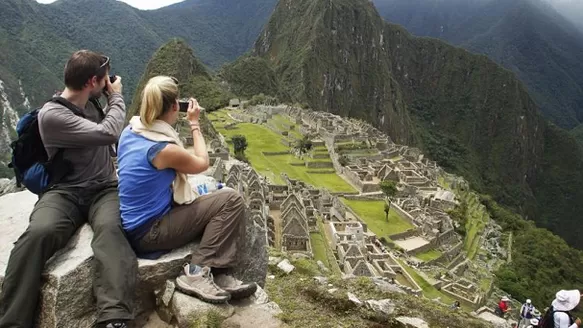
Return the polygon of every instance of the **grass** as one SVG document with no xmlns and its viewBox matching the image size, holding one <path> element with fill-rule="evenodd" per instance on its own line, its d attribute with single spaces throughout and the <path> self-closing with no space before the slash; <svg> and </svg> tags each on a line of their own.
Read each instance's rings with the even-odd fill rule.
<svg viewBox="0 0 583 328">
<path fill-rule="evenodd" d="M 415 257 L 416 257 L 421 260 L 426 262 L 429 261 L 439 258 L 442 254 L 440 251 L 436 250 L 430 250 L 416 255 Z"/>
<path fill-rule="evenodd" d="M 297 139 L 301 139 L 302 135 L 299 131 L 299 129 L 294 122 L 287 118 L 282 115 L 278 114 L 279 115 L 274 115 L 271 119 L 276 126 L 277 126 L 280 131 L 286 131 L 290 134 L 289 135 L 294 137 Z M 294 128 L 290 130 L 290 129 L 285 128 L 285 126 L 289 127 L 290 126 L 294 126 Z"/>
<path fill-rule="evenodd" d="M 384 201 L 351 200 L 341 198 L 342 202 L 354 210 L 355 213 L 367 224 L 368 228 L 380 238 L 403 232 L 410 229 L 414 228 L 413 225 L 404 219 L 394 211 L 390 211 L 388 222 L 386 219 L 384 208 Z"/>
<path fill-rule="evenodd" d="M 301 180 L 316 187 L 321 187 L 326 188 L 333 192 L 355 192 L 354 188 L 335 173 L 317 174 L 313 174 L 307 173 L 308 168 L 304 166 L 293 166 L 290 164 L 301 161 L 291 154 L 281 155 L 265 156 L 262 152 L 276 152 L 287 151 L 290 149 L 279 142 L 282 137 L 268 128 L 262 125 L 247 123 L 240 123 L 235 130 L 227 130 L 217 127 L 217 130 L 228 139 L 234 135 L 239 134 L 246 136 L 248 144 L 248 147 L 245 153 L 251 164 L 259 173 L 268 177 L 276 184 L 283 184 L 284 182 L 280 174 L 285 172 L 290 178 Z M 231 152 L 233 150 L 230 144 Z"/>
<path fill-rule="evenodd" d="M 277 303 L 283 312 L 279 317 L 287 325 L 292 328 L 317 327 L 368 328 L 399 327 L 403 325 L 394 322 L 394 318 L 400 316 L 420 317 L 426 320 L 430 327 L 443 328 L 485 328 L 487 323 L 475 319 L 469 314 L 462 311 L 454 312 L 450 311 L 448 307 L 426 299 L 406 294 L 381 292 L 369 278 L 363 277 L 352 279 L 343 279 L 336 275 L 327 277 L 329 282 L 332 286 L 318 284 L 311 278 L 317 275 L 322 275 L 314 261 L 306 259 L 291 260 L 291 263 L 297 268 L 288 275 L 284 274 L 274 266 L 269 267 L 269 274 L 274 274 L 274 279 L 267 279 L 265 288 L 271 300 Z M 390 299 L 394 301 L 395 307 L 394 313 L 388 316 L 378 316 L 364 306 L 357 306 L 348 300 L 347 292 L 351 292 L 361 301 L 373 299 L 377 300 Z M 281 254 L 275 254 L 272 249 L 270 256 L 284 256 Z M 327 292 L 331 288 L 336 288 L 335 292 Z"/>
<path fill-rule="evenodd" d="M 477 195 L 466 191 L 462 196 L 462 201 L 467 202 L 468 206 L 466 229 L 466 235 L 464 241 L 464 249 L 469 259 L 473 259 L 479 250 L 481 233 L 482 233 L 489 220 L 489 216 L 482 204 L 480 202 Z"/>
<path fill-rule="evenodd" d="M 407 272 L 412 277 L 422 290 L 425 297 L 431 299 L 435 299 L 439 297 L 442 302 L 446 304 L 450 304 L 454 302 L 454 300 L 448 296 L 442 293 L 433 286 L 422 277 L 413 269 L 401 260 L 397 260 L 401 265 Z"/>
<path fill-rule="evenodd" d="M 330 269 L 330 265 L 328 262 L 327 253 L 326 249 L 327 247 L 325 239 L 320 232 L 311 232 L 310 235 L 312 250 L 315 260 L 318 261 L 318 260 L 325 264 Z"/>
</svg>

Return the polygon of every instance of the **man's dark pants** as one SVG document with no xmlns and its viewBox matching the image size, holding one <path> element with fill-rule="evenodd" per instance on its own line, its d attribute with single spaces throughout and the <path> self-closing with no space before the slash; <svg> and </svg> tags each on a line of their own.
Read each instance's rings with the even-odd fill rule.
<svg viewBox="0 0 583 328">
<path fill-rule="evenodd" d="M 118 192 L 116 186 L 110 184 L 95 191 L 89 190 L 66 191 L 62 190 L 52 190 L 44 194 L 36 204 L 30 217 L 30 223 L 26 231 L 20 237 L 11 253 L 0 298 L 0 328 L 32 327 L 40 292 L 41 276 L 46 262 L 60 249 L 64 247 L 78 228 L 88 221 L 95 233 L 91 244 L 94 254 L 93 262 L 95 273 L 93 287 L 97 302 L 98 323 L 114 319 L 134 319 L 132 311 L 135 281 L 137 276 L 137 259 L 126 238 L 120 220 Z"/>
</svg>

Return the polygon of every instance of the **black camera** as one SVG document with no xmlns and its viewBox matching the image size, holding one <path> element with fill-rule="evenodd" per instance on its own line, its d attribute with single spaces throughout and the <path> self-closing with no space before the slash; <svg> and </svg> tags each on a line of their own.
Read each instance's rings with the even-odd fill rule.
<svg viewBox="0 0 583 328">
<path fill-rule="evenodd" d="M 114 83 L 117 79 L 117 76 L 115 75 L 111 75 L 107 78 L 109 78 L 110 83 Z M 107 90 L 107 86 L 105 86 L 102 91 L 103 93 L 103 94 L 107 95 L 108 91 Z"/>
<path fill-rule="evenodd" d="M 187 99 L 182 99 L 180 100 L 179 101 L 179 112 L 187 112 L 189 107 L 189 100 Z"/>
</svg>

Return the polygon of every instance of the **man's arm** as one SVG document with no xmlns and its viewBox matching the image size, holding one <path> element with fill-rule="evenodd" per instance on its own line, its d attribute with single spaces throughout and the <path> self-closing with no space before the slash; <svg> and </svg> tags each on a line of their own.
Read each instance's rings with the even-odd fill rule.
<svg viewBox="0 0 583 328">
<path fill-rule="evenodd" d="M 80 148 L 90 146 L 101 146 L 114 144 L 118 139 L 123 129 L 125 117 L 125 104 L 120 93 L 113 93 L 108 98 L 108 105 L 109 109 L 105 117 L 99 124 L 73 114 L 70 110 L 60 111 L 47 110 L 41 113 L 39 120 L 39 127 L 43 141 L 46 147 L 71 148 Z"/>
</svg>

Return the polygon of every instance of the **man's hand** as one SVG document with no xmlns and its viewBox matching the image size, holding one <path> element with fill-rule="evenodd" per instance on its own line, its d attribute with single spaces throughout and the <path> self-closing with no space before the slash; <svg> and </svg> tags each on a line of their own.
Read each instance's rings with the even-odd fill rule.
<svg viewBox="0 0 583 328">
<path fill-rule="evenodd" d="M 122 78 L 120 76 L 116 76 L 116 79 L 114 83 L 111 83 L 109 79 L 109 76 L 107 76 L 106 79 L 106 87 L 109 95 L 113 94 L 114 93 L 122 93 L 123 86 L 121 82 Z"/>
</svg>

